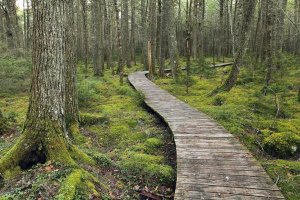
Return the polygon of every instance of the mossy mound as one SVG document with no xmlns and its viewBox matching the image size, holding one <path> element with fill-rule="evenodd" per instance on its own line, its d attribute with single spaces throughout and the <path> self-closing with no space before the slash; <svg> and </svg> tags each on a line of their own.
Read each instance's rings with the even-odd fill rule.
<svg viewBox="0 0 300 200">
<path fill-rule="evenodd" d="M 293 156 L 298 152 L 299 152 L 300 146 L 300 136 L 297 135 L 293 133 L 274 133 L 266 138 L 264 141 L 264 147 L 267 152 L 272 155 L 276 157 L 283 158 L 287 158 Z"/>
</svg>

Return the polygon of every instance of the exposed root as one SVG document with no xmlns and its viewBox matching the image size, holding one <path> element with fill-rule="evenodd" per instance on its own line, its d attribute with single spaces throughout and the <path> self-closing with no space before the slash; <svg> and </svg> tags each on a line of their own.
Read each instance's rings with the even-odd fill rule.
<svg viewBox="0 0 300 200">
<path fill-rule="evenodd" d="M 107 187 L 106 187 L 102 184 L 92 175 L 86 171 L 82 169 L 75 169 L 66 179 L 62 184 L 59 193 L 56 197 L 57 199 L 66 200 L 73 200 L 78 192 L 82 193 L 88 197 L 93 196 L 93 198 L 100 198 L 101 194 L 97 191 L 95 184 L 96 186 L 96 184 L 101 187 L 101 190 L 107 190 Z"/>
<path fill-rule="evenodd" d="M 22 134 L 18 139 L 16 143 L 0 160 L 0 172 L 5 178 L 9 178 L 10 170 L 16 171 L 16 169 L 28 169 L 35 165 L 39 163 L 44 163 L 49 160 L 58 162 L 72 166 L 76 166 L 77 165 L 70 155 L 65 141 L 61 133 L 57 132 L 56 129 L 49 129 L 41 133 L 37 131 L 25 130 Z"/>
</svg>

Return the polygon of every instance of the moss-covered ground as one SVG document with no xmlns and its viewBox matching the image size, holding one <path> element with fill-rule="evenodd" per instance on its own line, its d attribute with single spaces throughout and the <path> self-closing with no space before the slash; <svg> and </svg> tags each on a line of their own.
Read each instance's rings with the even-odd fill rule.
<svg viewBox="0 0 300 200">
<path fill-rule="evenodd" d="M 274 76 L 274 82 L 267 90 L 267 96 L 263 95 L 264 77 L 265 72 L 263 66 L 255 65 L 249 61 L 244 63 L 244 67 L 241 70 L 241 75 L 236 86 L 230 93 L 221 93 L 215 96 L 210 96 L 211 92 L 223 83 L 228 74 L 230 67 L 214 69 L 209 68 L 207 63 L 194 61 L 191 68 L 192 75 L 190 79 L 187 79 L 183 71 L 181 77 L 176 83 L 170 78 L 157 78 L 156 82 L 161 88 L 165 89 L 183 101 L 205 113 L 216 120 L 248 147 L 258 159 L 269 174 L 282 190 L 287 199 L 296 200 L 300 198 L 300 103 L 297 99 L 297 86 L 300 81 L 300 61 L 291 56 L 287 55 L 279 63 L 280 68 L 276 69 Z M 186 93 L 186 83 L 190 84 L 189 93 Z M 279 102 L 279 111 L 276 118 L 277 109 L 276 102 Z M 211 64 L 211 59 L 207 59 L 206 62 Z M 185 65 L 184 59 L 180 64 Z"/>
<path fill-rule="evenodd" d="M 76 134 L 74 140 L 76 144 L 70 151 L 73 159 L 80 164 L 80 168 L 71 167 L 50 161 L 44 164 L 39 164 L 28 170 L 11 171 L 5 176 L 9 180 L 0 180 L 0 199 L 137 199 L 143 198 L 140 193 L 165 196 L 167 200 L 172 198 L 176 176 L 176 162 L 174 145 L 171 134 L 159 119 L 147 111 L 143 104 L 143 96 L 137 92 L 126 82 L 121 87 L 119 83 L 119 76 L 111 76 L 111 70 L 106 70 L 104 77 L 93 77 L 91 67 L 88 74 L 84 74 L 83 65 L 78 65 L 78 87 L 81 124 L 80 133 Z M 30 76 L 30 63 L 29 59 L 8 56 L 0 58 L 0 108 L 4 116 L 7 128 L 0 133 L 0 158 L 4 155 L 16 141 L 20 135 L 26 114 L 28 103 Z M 126 70 L 127 74 L 142 67 L 138 65 Z"/>
</svg>

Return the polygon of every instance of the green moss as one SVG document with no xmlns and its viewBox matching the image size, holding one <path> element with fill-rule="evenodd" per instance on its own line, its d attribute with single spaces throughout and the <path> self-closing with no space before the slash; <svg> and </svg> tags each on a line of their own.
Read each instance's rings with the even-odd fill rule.
<svg viewBox="0 0 300 200">
<path fill-rule="evenodd" d="M 150 138 L 145 141 L 145 146 L 148 148 L 152 149 L 156 149 L 160 148 L 163 144 L 162 140 L 158 138 Z"/>
<path fill-rule="evenodd" d="M 154 178 L 159 180 L 162 182 L 167 182 L 169 183 L 175 180 L 174 179 L 175 174 L 173 169 L 169 166 L 163 164 L 163 157 L 159 156 L 151 155 L 143 153 L 136 152 L 130 151 L 126 151 L 122 157 L 122 161 L 121 159 L 120 164 L 121 169 L 124 173 L 128 173 L 136 175 L 142 175 L 148 179 Z"/>
<path fill-rule="evenodd" d="M 107 155 L 99 153 L 93 153 L 92 158 L 93 156 L 93 158 L 96 162 L 98 166 L 106 168 L 109 168 L 113 166 L 113 162 Z"/>
<path fill-rule="evenodd" d="M 63 200 L 73 200 L 76 194 L 76 190 L 79 184 L 83 183 L 82 182 L 83 171 L 80 169 L 76 169 L 78 170 L 74 170 L 66 179 L 63 183 L 60 189 L 59 194 L 56 198 L 56 199 Z"/>
<path fill-rule="evenodd" d="M 76 161 L 80 163 L 88 164 L 92 165 L 96 165 L 96 163 L 94 159 L 93 159 L 77 147 L 78 146 L 72 145 L 72 147 L 70 153 L 72 158 Z"/>
<path fill-rule="evenodd" d="M 81 113 L 80 116 L 80 124 L 83 126 L 87 126 L 99 124 L 107 123 L 109 122 L 109 118 L 107 116 L 103 116 L 90 113 Z"/>
<path fill-rule="evenodd" d="M 9 169 L 4 172 L 4 175 L 5 179 L 9 180 L 10 179 L 14 178 L 15 177 L 21 173 L 21 169 L 18 165 L 17 167 Z"/>
<path fill-rule="evenodd" d="M 71 136 L 73 140 L 76 144 L 81 144 L 87 142 L 87 138 L 84 137 L 80 132 L 78 123 L 73 123 L 70 127 L 69 131 L 70 131 Z"/>
<path fill-rule="evenodd" d="M 300 136 L 297 135 L 292 133 L 275 133 L 271 135 L 264 140 L 264 147 L 266 151 L 270 153 L 270 154 L 280 158 L 284 158 L 292 156 L 300 149 Z"/>
<path fill-rule="evenodd" d="M 300 170 L 300 165 L 299 161 L 274 160 L 272 161 L 268 161 L 264 163 L 263 164 L 263 165 L 266 169 L 268 173 L 272 178 L 273 180 L 278 182 L 278 185 L 286 198 L 287 199 L 292 200 L 296 200 L 300 199 L 300 190 L 298 189 L 300 186 L 300 178 L 299 174 Z"/>
</svg>

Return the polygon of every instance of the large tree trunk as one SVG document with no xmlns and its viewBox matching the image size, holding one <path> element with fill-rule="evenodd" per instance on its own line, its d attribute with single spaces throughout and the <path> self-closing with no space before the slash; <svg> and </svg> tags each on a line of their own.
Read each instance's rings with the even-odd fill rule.
<svg viewBox="0 0 300 200">
<path fill-rule="evenodd" d="M 6 170 L 17 168 L 26 169 L 37 163 L 43 163 L 49 160 L 70 164 L 74 164 L 73 160 L 68 153 L 65 117 L 66 113 L 66 97 L 65 93 L 66 87 L 66 80 L 65 73 L 67 60 L 65 54 L 66 44 L 64 38 L 66 37 L 65 28 L 65 24 L 68 17 L 66 10 L 67 6 L 70 5 L 67 1 L 51 0 L 39 0 L 33 2 L 33 63 L 31 93 L 28 111 L 23 133 L 14 146 L 0 161 L 0 173 L 4 175 Z"/>
<path fill-rule="evenodd" d="M 221 87 L 214 90 L 212 94 L 216 94 L 220 91 L 230 91 L 234 86 L 237 80 L 242 62 L 243 57 L 245 53 L 246 48 L 250 29 L 253 16 L 255 9 L 256 4 L 256 0 L 250 1 L 244 0 L 240 0 L 237 4 L 237 15 L 234 36 L 234 44 L 235 48 L 234 55 L 234 62 L 229 76 L 225 82 Z"/>
</svg>

